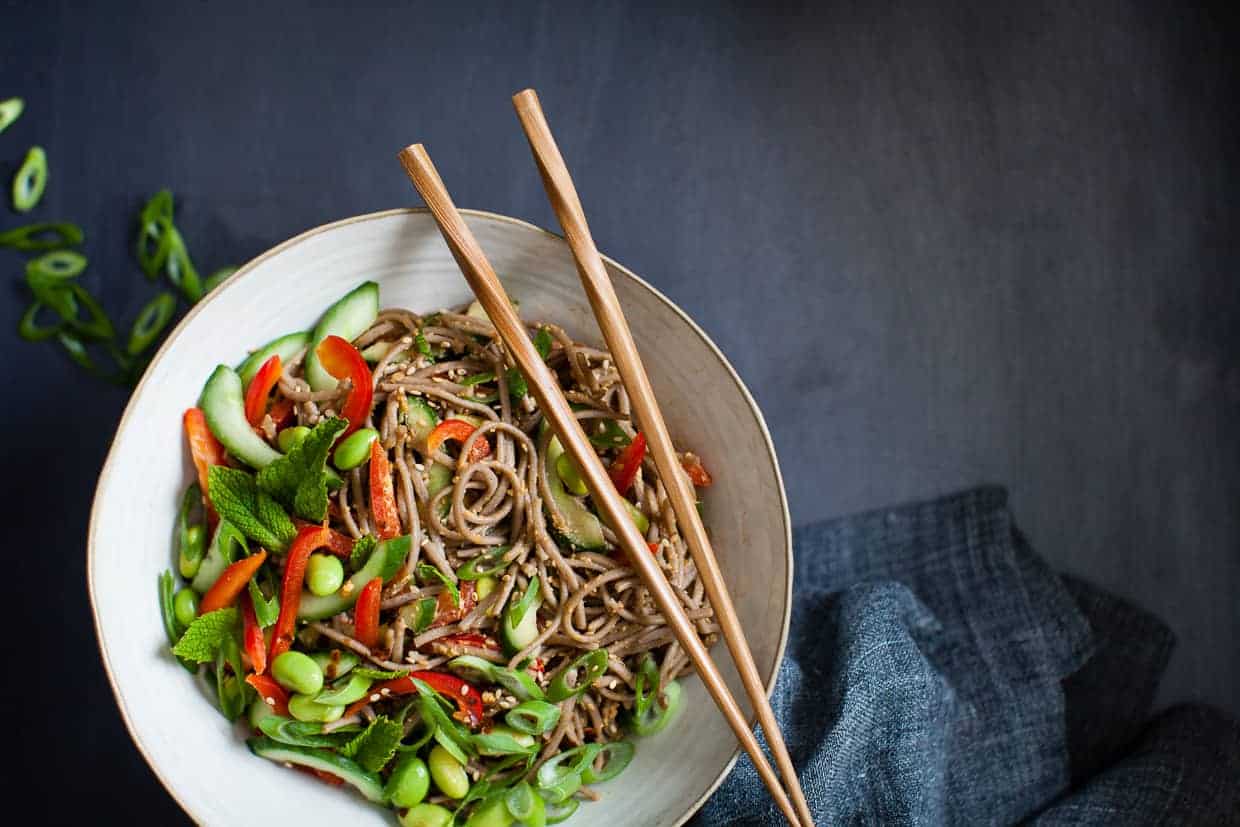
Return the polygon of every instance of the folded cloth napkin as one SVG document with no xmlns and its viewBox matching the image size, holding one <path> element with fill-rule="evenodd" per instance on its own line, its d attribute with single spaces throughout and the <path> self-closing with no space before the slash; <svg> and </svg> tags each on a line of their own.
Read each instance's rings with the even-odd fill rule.
<svg viewBox="0 0 1240 827">
<path fill-rule="evenodd" d="M 818 824 L 1240 824 L 1240 727 L 1209 707 L 1178 707 L 1149 720 L 1156 687 L 1173 645 L 1172 634 L 1158 619 L 1081 581 L 1060 577 L 1030 548 L 1013 523 L 1003 488 L 985 487 L 925 503 L 883 510 L 804 527 L 795 533 L 796 579 L 790 640 L 772 701 Z M 745 756 L 691 824 L 698 826 L 784 823 Z"/>
</svg>

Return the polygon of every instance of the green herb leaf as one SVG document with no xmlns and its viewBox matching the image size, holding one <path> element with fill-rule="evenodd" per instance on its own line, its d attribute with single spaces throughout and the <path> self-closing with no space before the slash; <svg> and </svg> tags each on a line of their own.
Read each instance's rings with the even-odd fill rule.
<svg viewBox="0 0 1240 827">
<path fill-rule="evenodd" d="M 615 420 L 611 419 L 594 420 L 598 424 L 591 424 L 586 427 L 587 434 L 590 442 L 597 446 L 605 448 L 617 448 L 626 446 L 631 442 L 631 438 L 622 430 Z"/>
<path fill-rule="evenodd" d="M 377 546 L 377 539 L 372 535 L 367 534 L 355 540 L 353 547 L 350 554 L 349 563 L 350 569 L 355 571 L 365 565 L 371 554 Z"/>
<path fill-rule="evenodd" d="M 342 735 L 338 733 L 322 734 L 322 724 L 315 722 L 301 722 L 278 716 L 263 718 L 259 723 L 259 729 L 270 738 L 281 743 L 296 746 L 334 748 L 341 748 L 350 740 L 348 735 Z"/>
<path fill-rule="evenodd" d="M 528 385 L 523 375 L 516 367 L 509 369 L 506 374 L 507 385 L 510 396 L 515 400 L 520 400 L 529 393 Z"/>
<path fill-rule="evenodd" d="M 358 675 L 376 680 L 390 680 L 406 676 L 410 673 L 409 670 L 385 671 L 367 667 L 357 666 L 352 671 L 353 674 Z"/>
<path fill-rule="evenodd" d="M 424 356 L 430 358 L 432 354 L 431 346 L 420 329 L 415 336 L 414 340 L 417 351 Z"/>
<path fill-rule="evenodd" d="M 465 386 L 470 386 L 484 383 L 494 381 L 496 375 L 492 372 L 482 372 L 484 373 L 475 374 L 461 378 L 457 383 Z"/>
<path fill-rule="evenodd" d="M 226 641 L 235 635 L 239 616 L 238 610 L 234 608 L 225 608 L 197 617 L 191 624 L 173 648 L 173 655 L 196 662 L 208 662 L 214 660 L 224 646 Z"/>
<path fill-rule="evenodd" d="M 326 459 L 337 436 L 347 428 L 347 421 L 338 417 L 325 420 L 316 425 L 300 444 L 294 447 L 283 457 L 274 461 L 257 473 L 257 485 L 259 489 L 292 509 L 295 514 L 312 522 L 321 522 L 326 515 L 328 504 Z"/>
<path fill-rule="evenodd" d="M 547 328 L 541 326 L 533 338 L 533 344 L 542 359 L 546 360 L 550 354 L 552 348 L 553 340 L 551 335 Z"/>
<path fill-rule="evenodd" d="M 395 753 L 403 734 L 402 727 L 386 716 L 379 716 L 368 725 L 366 729 L 340 748 L 341 754 L 354 760 L 368 771 L 377 772 L 385 766 Z"/>
<path fill-rule="evenodd" d="M 425 580 L 435 579 L 441 582 L 452 596 L 454 603 L 458 608 L 461 604 L 461 599 L 459 590 L 456 583 L 443 574 L 439 569 L 432 565 L 424 563 L 419 563 L 416 570 L 418 578 Z"/>
<path fill-rule="evenodd" d="M 276 552 L 284 552 L 297 534 L 297 528 L 282 507 L 264 491 L 259 490 L 254 477 L 247 472 L 220 465 L 212 465 L 209 472 L 209 499 L 221 516 L 244 534 L 269 550 Z"/>
</svg>

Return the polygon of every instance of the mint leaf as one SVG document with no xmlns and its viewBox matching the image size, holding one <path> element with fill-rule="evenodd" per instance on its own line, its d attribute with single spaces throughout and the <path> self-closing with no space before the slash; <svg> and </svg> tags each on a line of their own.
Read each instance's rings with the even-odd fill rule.
<svg viewBox="0 0 1240 827">
<path fill-rule="evenodd" d="M 340 748 L 341 754 L 354 760 L 369 772 L 377 772 L 385 766 L 395 753 L 403 735 L 402 727 L 386 716 L 379 716 L 370 723 L 366 729 Z"/>
<path fill-rule="evenodd" d="M 319 422 L 300 444 L 293 448 L 283 457 L 272 462 L 258 472 L 257 485 L 259 489 L 290 508 L 296 515 L 313 522 L 321 522 L 326 515 L 328 504 L 326 459 L 336 438 L 348 425 L 344 419 L 336 417 Z"/>
<path fill-rule="evenodd" d="M 296 527 L 281 506 L 266 493 L 258 489 L 254 477 L 247 472 L 220 465 L 212 465 L 209 471 L 208 491 L 210 500 L 221 516 L 247 536 L 272 552 L 284 552 L 297 534 Z"/>
<path fill-rule="evenodd" d="M 406 676 L 411 672 L 408 670 L 386 671 L 365 667 L 358 666 L 352 670 L 352 674 L 358 675 L 376 680 L 390 680 Z"/>
<path fill-rule="evenodd" d="M 459 608 L 461 604 L 461 598 L 457 585 L 437 568 L 429 564 L 423 563 L 419 563 L 416 570 L 418 578 L 425 580 L 430 579 L 437 579 L 444 585 L 453 598 L 454 604 Z"/>
<path fill-rule="evenodd" d="M 237 608 L 225 608 L 197 617 L 191 624 L 173 648 L 174 655 L 199 663 L 213 661 L 224 645 L 225 641 L 235 634 L 239 616 Z"/>
<path fill-rule="evenodd" d="M 279 611 L 279 600 L 277 595 L 273 595 L 269 601 L 265 598 L 255 579 L 251 579 L 248 585 L 249 592 L 256 619 L 260 628 L 266 628 L 272 626 L 278 617 Z"/>
<path fill-rule="evenodd" d="M 550 354 L 553 342 L 552 337 L 546 327 L 540 327 L 533 339 L 533 344 L 542 359 L 546 360 Z"/>
<path fill-rule="evenodd" d="M 516 367 L 508 369 L 506 376 L 507 386 L 510 395 L 513 399 L 518 401 L 528 394 L 528 385 L 523 375 Z"/>
<path fill-rule="evenodd" d="M 356 540 L 351 551 L 349 561 L 350 568 L 355 571 L 363 567 L 377 545 L 377 539 L 372 535 L 367 534 Z"/>
</svg>

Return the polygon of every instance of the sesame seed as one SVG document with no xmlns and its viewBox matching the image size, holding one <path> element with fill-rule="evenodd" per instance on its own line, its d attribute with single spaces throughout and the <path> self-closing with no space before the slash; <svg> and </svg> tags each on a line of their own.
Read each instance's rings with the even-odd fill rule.
<svg viewBox="0 0 1240 827">
<path fill-rule="evenodd" d="M 376 693 L 371 695 L 368 700 L 373 703 L 377 702 L 381 699 L 380 695 Z"/>
<path fill-rule="evenodd" d="M 468 685 L 463 685 L 461 688 L 461 695 L 466 696 L 469 694 L 470 688 Z"/>
<path fill-rule="evenodd" d="M 267 697 L 264 699 L 267 704 L 274 707 L 275 703 L 275 701 L 274 697 Z"/>
</svg>

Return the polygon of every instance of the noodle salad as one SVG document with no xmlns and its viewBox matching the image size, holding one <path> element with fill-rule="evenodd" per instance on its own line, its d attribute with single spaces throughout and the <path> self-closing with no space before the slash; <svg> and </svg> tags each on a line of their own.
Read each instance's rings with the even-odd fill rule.
<svg viewBox="0 0 1240 827">
<path fill-rule="evenodd" d="M 405 827 L 538 827 L 564 820 L 632 761 L 635 738 L 657 734 L 675 716 L 690 663 L 609 528 L 599 518 L 577 468 L 548 427 L 480 306 L 421 315 L 404 309 L 379 309 L 379 286 L 366 281 L 329 308 L 312 331 L 284 335 L 252 353 L 239 367 L 217 366 L 183 423 L 197 477 L 184 494 L 177 521 L 177 568 L 160 576 L 160 608 L 173 656 L 205 681 L 230 722 L 247 716 L 251 752 L 336 785 L 350 785 L 369 801 L 394 809 Z M 707 646 L 718 637 L 712 611 L 609 353 L 574 341 L 555 324 L 526 322 L 533 343 L 557 379 L 642 534 Z M 694 454 L 683 453 L 680 464 L 698 489 L 712 479 Z"/>
</svg>

